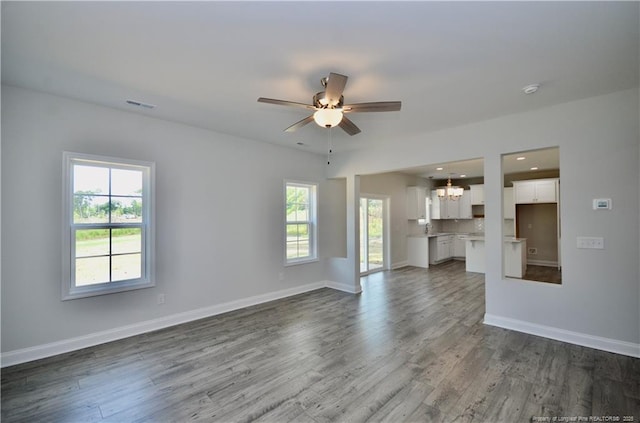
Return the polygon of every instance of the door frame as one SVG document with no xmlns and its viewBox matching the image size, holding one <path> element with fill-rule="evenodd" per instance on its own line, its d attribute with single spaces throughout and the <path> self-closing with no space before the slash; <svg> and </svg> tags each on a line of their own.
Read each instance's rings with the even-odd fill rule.
<svg viewBox="0 0 640 423">
<path fill-rule="evenodd" d="M 358 204 L 360 205 L 362 199 L 367 199 L 382 200 L 383 206 L 382 204 L 383 237 L 383 243 L 382 247 L 383 253 L 383 267 L 372 270 L 360 271 L 360 276 L 365 276 L 374 273 L 390 269 L 390 263 L 391 259 L 390 254 L 390 196 L 377 194 L 360 193 Z M 360 250 L 360 236 L 357 240 L 358 245 L 357 246 L 359 252 Z M 360 219 L 358 219 L 358 225 L 360 225 Z M 362 233 L 362 227 L 359 232 Z M 360 211 L 357 215 L 360 216 Z"/>
</svg>

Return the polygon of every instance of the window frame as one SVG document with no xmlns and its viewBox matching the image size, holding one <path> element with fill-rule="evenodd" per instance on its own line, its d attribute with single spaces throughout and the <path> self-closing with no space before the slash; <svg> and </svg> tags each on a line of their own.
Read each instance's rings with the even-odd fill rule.
<svg viewBox="0 0 640 423">
<path fill-rule="evenodd" d="M 62 301 L 153 287 L 155 284 L 155 163 L 144 161 L 89 154 L 69 152 L 65 151 L 63 155 L 63 182 L 62 197 L 63 203 L 62 220 L 62 261 L 61 297 Z M 142 171 L 143 182 L 142 193 L 142 222 L 128 223 L 115 222 L 99 223 L 74 223 L 74 165 L 79 165 L 113 169 L 137 170 Z M 83 229 L 116 229 L 133 227 L 141 229 L 141 277 L 139 278 L 76 286 L 75 281 L 75 231 Z M 110 250 L 109 257 L 118 256 Z"/>
<path fill-rule="evenodd" d="M 317 228 L 318 204 L 318 183 L 295 180 L 284 180 L 284 211 L 283 225 L 284 243 L 284 267 L 291 266 L 319 261 L 318 257 Z M 309 216 L 307 221 L 287 222 L 287 188 L 290 186 L 309 188 Z M 305 224 L 309 225 L 309 256 L 294 258 L 289 259 L 287 253 L 288 249 L 287 228 L 289 224 Z"/>
</svg>

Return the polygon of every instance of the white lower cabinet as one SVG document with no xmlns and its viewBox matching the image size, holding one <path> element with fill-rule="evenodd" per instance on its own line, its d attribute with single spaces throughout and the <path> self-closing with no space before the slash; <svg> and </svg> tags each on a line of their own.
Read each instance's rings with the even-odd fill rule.
<svg viewBox="0 0 640 423">
<path fill-rule="evenodd" d="M 413 237 L 408 237 L 408 265 L 413 266 L 425 268 L 429 268 L 429 238 L 425 236 L 417 236 Z"/>
<path fill-rule="evenodd" d="M 438 235 L 430 238 L 429 243 L 429 264 L 436 264 L 452 258 L 453 254 L 452 248 L 455 236 L 451 235 Z"/>
<path fill-rule="evenodd" d="M 458 258 L 462 258 L 466 257 L 466 235 L 456 235 L 454 238 L 453 245 L 454 247 L 452 256 Z"/>
</svg>

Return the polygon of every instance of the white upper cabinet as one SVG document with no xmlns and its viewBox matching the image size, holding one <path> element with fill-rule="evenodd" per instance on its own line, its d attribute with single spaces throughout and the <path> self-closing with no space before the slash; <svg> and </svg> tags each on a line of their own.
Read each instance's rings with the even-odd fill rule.
<svg viewBox="0 0 640 423">
<path fill-rule="evenodd" d="M 458 218 L 463 219 L 470 219 L 474 216 L 472 216 L 471 194 L 470 190 L 464 190 L 463 196 L 459 200 L 459 213 Z"/>
<path fill-rule="evenodd" d="M 479 184 L 475 185 L 470 185 L 471 199 L 471 204 L 474 205 L 484 205 L 484 185 L 482 184 Z"/>
<path fill-rule="evenodd" d="M 447 214 L 447 209 L 446 211 L 447 206 L 446 202 L 441 202 L 439 197 L 437 195 L 437 190 L 431 191 L 430 214 L 431 219 L 445 219 Z"/>
<path fill-rule="evenodd" d="M 558 178 L 552 179 L 544 179 L 520 181 L 514 181 L 514 195 L 516 204 L 545 203 L 557 203 L 558 199 Z"/>
<path fill-rule="evenodd" d="M 447 198 L 440 200 L 441 204 L 441 208 L 443 203 L 447 206 L 444 208 L 447 212 L 443 215 L 441 211 L 441 218 L 448 219 L 458 219 L 459 215 L 460 205 L 461 199 L 452 200 Z"/>
<path fill-rule="evenodd" d="M 446 198 L 441 199 L 437 195 L 437 191 L 433 190 L 431 193 L 431 213 L 430 215 L 432 219 L 472 219 L 471 200 L 471 195 L 469 190 L 465 190 L 462 197 L 455 200 L 451 200 Z"/>
<path fill-rule="evenodd" d="M 426 188 L 416 186 L 412 186 L 407 188 L 406 192 L 407 208 L 407 219 L 409 220 L 426 219 Z"/>
</svg>

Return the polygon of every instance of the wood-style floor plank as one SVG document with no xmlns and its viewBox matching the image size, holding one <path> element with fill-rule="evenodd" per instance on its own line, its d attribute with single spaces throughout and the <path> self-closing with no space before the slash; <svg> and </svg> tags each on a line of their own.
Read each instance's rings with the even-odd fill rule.
<svg viewBox="0 0 640 423">
<path fill-rule="evenodd" d="M 632 416 L 640 422 L 640 360 L 483 325 L 484 301 L 484 275 L 465 272 L 464 263 L 451 262 L 425 269 L 411 267 L 374 274 L 363 279 L 363 293 L 355 296 L 328 288 L 50 358 L 2 369 L 1 414 L 2 422 L 112 422 L 303 422 L 530 422 L 532 417 L 601 416 Z"/>
</svg>

